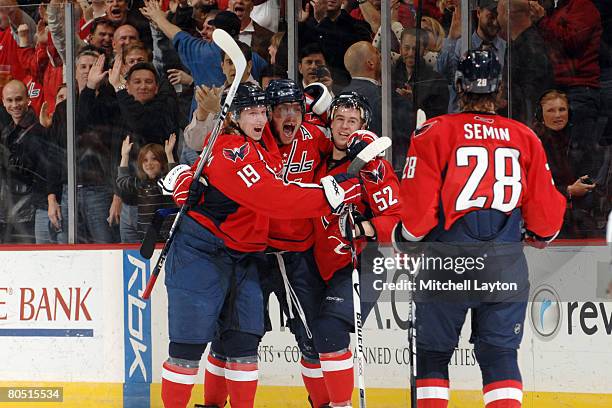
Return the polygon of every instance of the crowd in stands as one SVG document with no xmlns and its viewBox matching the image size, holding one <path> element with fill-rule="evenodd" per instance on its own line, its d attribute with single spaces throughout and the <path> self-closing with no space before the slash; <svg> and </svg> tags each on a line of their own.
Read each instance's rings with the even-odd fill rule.
<svg viewBox="0 0 612 408">
<path fill-rule="evenodd" d="M 271 79 L 287 78 L 288 59 L 295 58 L 303 87 L 319 81 L 333 94 L 352 89 L 366 97 L 373 109 L 372 131 L 382 133 L 382 86 L 390 86 L 392 96 L 393 166 L 400 173 L 416 120 L 416 109 L 422 109 L 428 118 L 460 110 L 453 82 L 466 35 L 472 48 L 492 48 L 504 68 L 503 86 L 498 98 L 498 112 L 529 125 L 543 142 L 557 188 L 567 197 L 568 207 L 563 238 L 603 237 L 611 197 L 612 85 L 612 2 L 601 0 L 391 0 L 391 81 L 381 84 L 381 4 L 381 0 L 304 0 L 296 18 L 299 53 L 291 57 L 288 52 L 286 4 L 281 0 L 103 0 L 75 1 L 74 38 L 66 38 L 65 0 L 46 0 L 41 4 L 11 0 L 0 0 L 0 86 L 3 102 L 0 108 L 0 243 L 66 243 L 68 210 L 67 117 L 66 64 L 74 64 L 75 76 L 76 206 L 78 243 L 139 242 L 155 210 L 172 206 L 155 182 L 177 163 L 194 163 L 219 110 L 223 90 L 237 74 L 231 61 L 211 39 L 214 28 L 224 29 L 237 40 L 249 64 L 242 80 L 267 85 Z M 462 33 L 462 1 L 469 1 L 471 33 Z M 66 61 L 66 45 L 74 45 L 76 60 Z"/>
</svg>

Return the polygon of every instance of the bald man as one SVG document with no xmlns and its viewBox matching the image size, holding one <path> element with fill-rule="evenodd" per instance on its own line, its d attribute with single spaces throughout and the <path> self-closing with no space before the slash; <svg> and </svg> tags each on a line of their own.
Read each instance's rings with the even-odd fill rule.
<svg viewBox="0 0 612 408">
<path fill-rule="evenodd" d="M 10 118 L 9 123 L 0 130 L 0 243 L 35 243 L 35 219 L 39 221 L 41 243 L 45 232 L 49 238 L 48 219 L 46 204 L 48 157 L 49 148 L 45 144 L 45 130 L 39 123 L 34 111 L 29 108 L 29 100 L 26 87 L 21 81 L 11 80 L 2 89 L 2 102 Z"/>
<path fill-rule="evenodd" d="M 139 32 L 137 31 L 135 27 L 129 24 L 123 24 L 116 29 L 113 36 L 112 44 L 113 50 L 116 55 L 120 54 L 122 51 L 124 46 L 140 40 Z"/>
<path fill-rule="evenodd" d="M 352 78 L 350 84 L 342 91 L 354 91 L 362 95 L 369 101 L 373 114 L 370 129 L 378 135 L 381 135 L 382 127 L 382 92 L 380 83 L 381 73 L 381 60 L 379 51 L 370 42 L 360 41 L 350 46 L 347 50 L 344 56 L 344 64 Z"/>
</svg>

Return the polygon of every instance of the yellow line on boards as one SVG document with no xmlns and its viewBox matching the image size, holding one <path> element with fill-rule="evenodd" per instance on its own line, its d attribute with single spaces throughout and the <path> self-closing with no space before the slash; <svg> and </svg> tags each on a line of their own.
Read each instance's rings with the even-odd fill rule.
<svg viewBox="0 0 612 408">
<path fill-rule="evenodd" d="M 63 387 L 63 395 L 64 399 L 62 403 L 52 403 L 36 402 L 36 408 L 81 408 L 85 406 L 95 408 L 123 408 L 123 383 L 100 383 L 32 382 L 16 382 L 0 381 L 0 387 Z M 523 403 L 523 408 L 556 408 L 560 407 L 577 408 L 607 408 L 612 407 L 612 394 L 593 394 L 550 392 L 525 392 Z M 306 393 L 304 387 L 274 386 L 258 386 L 255 408 L 308 408 Z M 367 401 L 373 408 L 405 408 L 409 397 L 408 391 L 400 389 L 390 389 L 372 388 L 367 390 Z M 448 408 L 476 408 L 483 407 L 481 391 L 451 391 L 451 400 Z M 151 384 L 151 408 L 164 408 L 160 396 L 161 384 Z M 195 403 L 203 403 L 203 385 L 196 385 L 193 390 L 189 408 Z M 0 406 L 4 408 L 22 408 L 33 405 L 21 402 L 12 403 L 2 402 Z M 358 401 L 354 392 L 354 406 L 358 407 Z"/>
</svg>

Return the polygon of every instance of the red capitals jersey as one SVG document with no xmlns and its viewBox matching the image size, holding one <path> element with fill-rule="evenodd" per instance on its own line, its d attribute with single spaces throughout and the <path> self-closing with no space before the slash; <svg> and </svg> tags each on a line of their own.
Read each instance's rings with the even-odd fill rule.
<svg viewBox="0 0 612 408">
<path fill-rule="evenodd" d="M 359 212 L 369 218 L 376 231 L 377 241 L 381 243 L 391 242 L 391 232 L 400 219 L 401 209 L 399 194 L 399 182 L 390 163 L 383 159 L 376 159 L 369 163 L 361 170 L 360 175 L 362 182 L 361 202 L 357 206 Z M 338 222 L 339 216 L 329 215 L 313 220 L 315 235 L 314 253 L 316 262 L 322 278 L 327 281 L 332 278 L 335 272 L 351 263 L 350 243 L 342 237 Z M 346 173 L 350 162 L 346 158 L 337 163 L 332 169 L 328 170 L 328 166 L 324 166 L 317 172 L 318 180 L 324 176 Z M 360 238 L 356 245 L 359 254 L 366 243 L 365 238 Z"/>
<path fill-rule="evenodd" d="M 23 80 L 25 74 L 24 69 L 20 63 L 19 58 L 20 55 L 19 51 L 19 47 L 14 37 L 11 29 L 9 28 L 0 31 L 0 65 L 6 66 L 8 68 L 0 73 L 1 76 L 0 81 L 1 81 L 0 88 L 11 79 Z"/>
<path fill-rule="evenodd" d="M 312 183 L 315 177 L 315 171 L 319 166 L 323 159 L 329 155 L 332 149 L 331 141 L 320 131 L 318 127 L 304 122 L 289 145 L 278 146 L 282 158 L 283 168 L 280 177 L 286 182 L 292 182 Z M 297 218 L 290 220 L 270 219 L 269 245 L 273 248 L 290 251 L 304 251 L 310 248 L 314 242 L 314 235 L 311 218 Z"/>
<path fill-rule="evenodd" d="M 310 217 L 320 216 L 331 212 L 322 190 L 318 184 L 284 183 L 276 175 L 280 168 L 272 168 L 270 164 L 277 160 L 260 143 L 242 135 L 224 134 L 219 136 L 213 148 L 212 155 L 204 169 L 204 173 L 209 185 L 201 202 L 189 211 L 189 215 L 223 241 L 228 248 L 243 252 L 255 252 L 264 250 L 268 246 L 269 217 L 292 219 L 299 215 Z M 188 190 L 193 177 L 193 171 L 185 171 L 178 178 L 174 193 L 174 199 L 178 205 L 182 205 L 188 197 Z M 191 169 L 195 171 L 197 163 Z"/>
<path fill-rule="evenodd" d="M 520 206 L 526 228 L 541 237 L 552 237 L 560 230 L 567 202 L 554 186 L 544 150 L 539 139 L 529 128 L 518 122 L 496 115 L 472 113 L 441 115 L 428 121 L 414 133 L 407 156 L 401 184 L 401 196 L 404 207 L 402 222 L 404 229 L 416 240 L 422 238 L 438 224 L 440 203 L 443 209 L 444 227 L 447 231 L 457 219 L 472 211 L 483 209 L 496 209 L 507 214 Z"/>
</svg>

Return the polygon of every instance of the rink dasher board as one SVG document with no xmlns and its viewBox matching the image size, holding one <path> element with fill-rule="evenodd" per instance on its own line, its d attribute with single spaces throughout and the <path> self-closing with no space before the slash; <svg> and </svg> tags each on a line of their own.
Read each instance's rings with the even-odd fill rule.
<svg viewBox="0 0 612 408">
<path fill-rule="evenodd" d="M 152 265 L 139 258 L 136 251 L 116 250 L 61 250 L 57 251 L 0 251 L 0 348 L 1 352 L 0 381 L 1 386 L 31 384 L 61 384 L 76 398 L 98 398 L 95 407 L 113 400 L 113 406 L 159 406 L 159 384 L 161 380 L 161 365 L 167 356 L 167 301 L 162 282 L 157 285 L 150 303 L 140 302 L 138 296 Z M 537 398 L 540 407 L 549 394 L 558 404 L 563 395 L 576 404 L 582 395 L 612 407 L 612 388 L 607 380 L 612 372 L 612 336 L 607 334 L 603 322 L 591 319 L 600 329 L 593 335 L 586 335 L 576 327 L 568 335 L 567 320 L 562 318 L 560 331 L 551 339 L 543 340 L 535 334 L 528 317 L 519 357 L 526 391 L 526 403 L 531 398 Z M 366 321 L 364 336 L 367 357 L 366 376 L 368 387 L 390 389 L 380 398 L 392 405 L 397 397 L 401 402 L 408 387 L 408 360 L 406 334 L 401 328 L 407 317 L 407 303 L 382 302 Z M 278 305 L 273 297 L 270 308 L 274 329 L 264 337 L 260 349 L 260 386 L 258 405 L 264 404 L 282 389 L 285 396 L 296 395 L 296 406 L 301 406 L 301 376 L 296 361 L 299 357 L 292 335 L 278 327 Z M 480 374 L 469 342 L 469 320 L 463 329 L 461 341 L 451 363 L 451 388 L 458 390 L 473 390 L 473 393 L 455 393 L 458 402 L 480 395 Z M 592 247 L 585 251 L 582 247 L 569 262 L 576 262 L 576 274 L 590 269 L 589 262 L 607 262 L 610 253 L 607 247 Z M 610 320 L 612 304 L 602 302 Z M 197 382 L 203 382 L 203 369 Z M 70 402 L 70 395 L 65 395 L 65 403 Z M 592 401 L 583 406 L 598 406 Z"/>
</svg>

